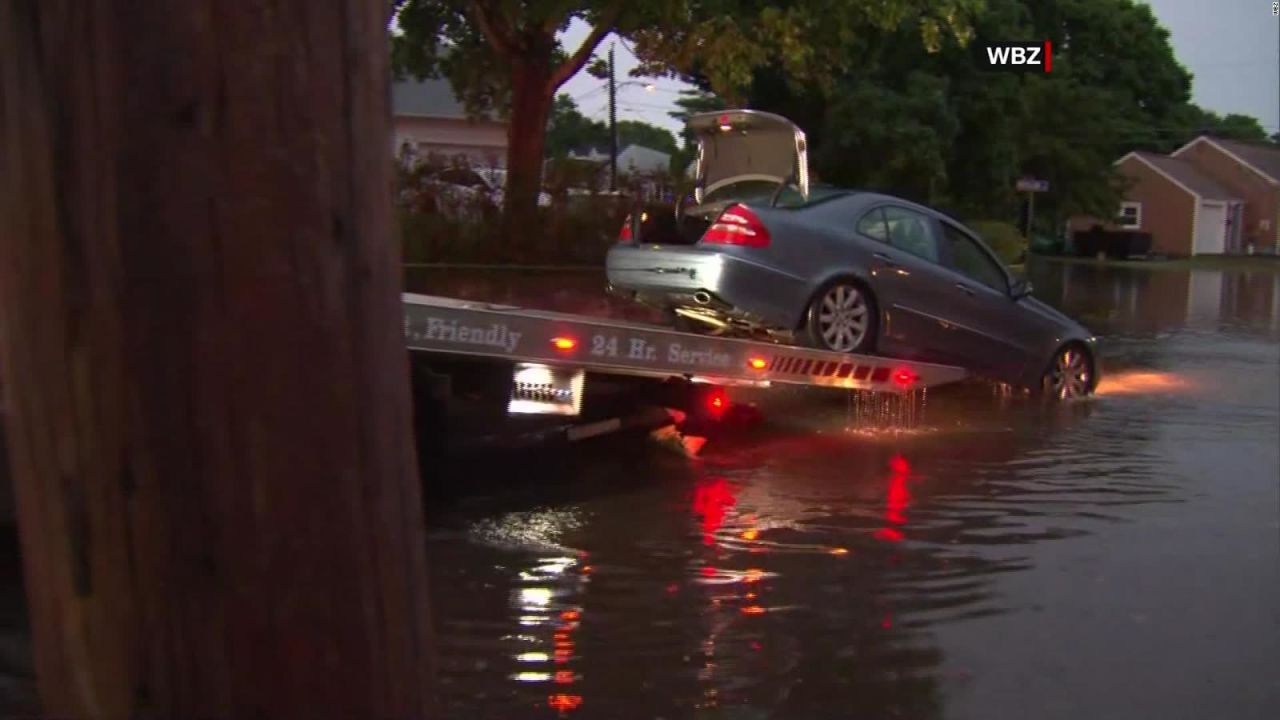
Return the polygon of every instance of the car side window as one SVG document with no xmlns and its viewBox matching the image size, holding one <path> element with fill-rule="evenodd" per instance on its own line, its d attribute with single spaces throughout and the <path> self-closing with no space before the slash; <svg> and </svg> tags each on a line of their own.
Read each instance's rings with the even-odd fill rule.
<svg viewBox="0 0 1280 720">
<path fill-rule="evenodd" d="M 934 263 L 939 262 L 939 251 L 937 239 L 932 231 L 930 219 L 924 215 L 904 208 L 886 207 L 884 213 L 890 245 Z"/>
<path fill-rule="evenodd" d="M 888 242 L 888 229 L 884 217 L 884 209 L 877 207 L 864 214 L 857 224 L 857 231 L 862 234 L 873 239 L 883 242 Z"/>
<path fill-rule="evenodd" d="M 948 223 L 942 223 L 950 254 L 952 268 L 958 272 L 1001 293 L 1007 293 L 1009 289 L 1006 274 L 998 264 L 974 239 Z"/>
</svg>

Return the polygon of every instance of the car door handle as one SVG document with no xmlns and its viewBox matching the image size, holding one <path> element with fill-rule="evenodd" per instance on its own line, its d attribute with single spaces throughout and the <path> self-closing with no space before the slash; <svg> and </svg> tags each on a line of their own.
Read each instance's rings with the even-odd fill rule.
<svg viewBox="0 0 1280 720">
<path fill-rule="evenodd" d="M 970 296 L 973 296 L 975 293 L 973 289 L 967 285 L 963 283 L 956 283 L 955 287 Z"/>
<path fill-rule="evenodd" d="M 883 262 L 886 266 L 891 267 L 897 267 L 897 263 L 896 263 L 886 254 L 877 252 L 873 254 L 874 258 Z"/>
</svg>

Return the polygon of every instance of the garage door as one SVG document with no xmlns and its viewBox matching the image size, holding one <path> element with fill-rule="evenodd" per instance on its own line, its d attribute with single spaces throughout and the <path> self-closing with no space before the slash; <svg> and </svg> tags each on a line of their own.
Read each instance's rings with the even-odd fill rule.
<svg viewBox="0 0 1280 720">
<path fill-rule="evenodd" d="M 1226 203 L 1202 203 L 1199 211 L 1193 249 L 1193 254 L 1221 254 L 1225 252 L 1226 218 Z"/>
</svg>

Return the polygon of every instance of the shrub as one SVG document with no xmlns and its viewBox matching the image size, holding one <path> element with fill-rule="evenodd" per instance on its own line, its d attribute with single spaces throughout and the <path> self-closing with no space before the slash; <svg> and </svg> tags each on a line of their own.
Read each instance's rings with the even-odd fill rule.
<svg viewBox="0 0 1280 720">
<path fill-rule="evenodd" d="M 1006 265 L 1013 265 L 1024 262 L 1028 247 L 1027 241 L 1016 226 L 1007 222 L 987 220 L 980 220 L 968 223 L 969 228 L 978 234 Z"/>
</svg>

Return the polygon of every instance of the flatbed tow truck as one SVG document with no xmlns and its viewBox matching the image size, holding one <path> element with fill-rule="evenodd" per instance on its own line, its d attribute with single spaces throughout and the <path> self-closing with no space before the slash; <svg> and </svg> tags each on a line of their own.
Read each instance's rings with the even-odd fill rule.
<svg viewBox="0 0 1280 720">
<path fill-rule="evenodd" d="M 688 333 L 654 325 L 415 294 L 403 295 L 405 337 L 414 364 L 416 406 L 440 408 L 418 430 L 449 449 L 493 445 L 520 446 L 579 440 L 631 428 L 654 429 L 674 422 L 668 407 L 677 410 L 676 419 L 716 420 L 730 408 L 722 388 L 735 386 L 768 387 L 779 384 L 900 394 L 957 382 L 967 377 L 963 368 L 868 355 L 846 354 L 760 341 Z M 476 409 L 468 415 L 455 412 L 459 398 L 468 398 Z M 613 388 L 615 392 L 590 392 L 592 387 Z M 561 421 L 547 425 L 548 415 Z"/>
</svg>

